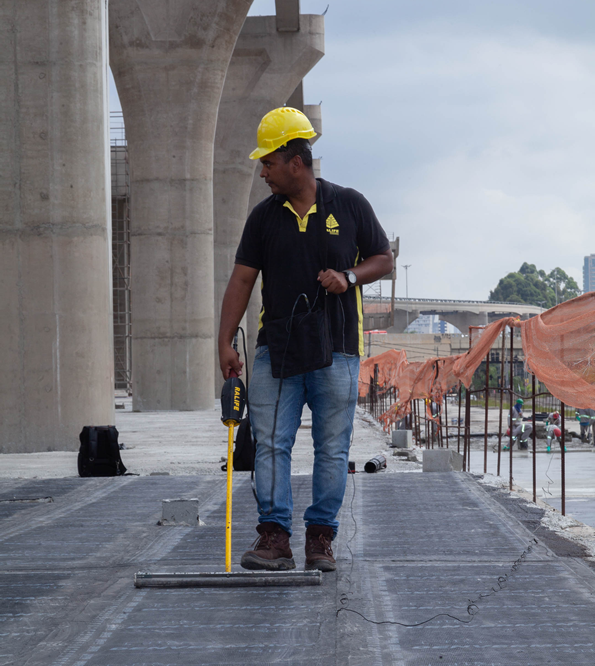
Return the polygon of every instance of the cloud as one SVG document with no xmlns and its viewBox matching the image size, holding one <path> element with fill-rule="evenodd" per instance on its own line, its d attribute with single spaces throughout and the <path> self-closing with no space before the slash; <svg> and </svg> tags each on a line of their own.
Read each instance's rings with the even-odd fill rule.
<svg viewBox="0 0 595 666">
<path fill-rule="evenodd" d="M 446 23 L 429 19 L 405 30 L 393 21 L 391 32 L 382 35 L 327 39 L 327 56 L 306 80 L 306 92 L 315 88 L 314 97 L 323 92 L 323 136 L 314 151 L 323 155 L 323 176 L 361 190 L 373 204 L 388 233 L 401 236 L 401 263 L 411 263 L 409 293 L 421 297 L 485 299 L 500 277 L 527 261 L 547 270 L 560 265 L 582 285 L 582 257 L 595 249 L 591 229 L 595 205 L 594 179 L 595 123 L 591 110 L 595 104 L 595 47 L 583 41 L 571 41 L 516 26 L 496 33 L 492 27 L 470 31 L 468 24 Z"/>
</svg>

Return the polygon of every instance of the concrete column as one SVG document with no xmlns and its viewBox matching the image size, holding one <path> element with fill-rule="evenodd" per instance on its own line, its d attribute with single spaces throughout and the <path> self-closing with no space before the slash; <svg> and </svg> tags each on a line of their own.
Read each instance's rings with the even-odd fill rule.
<svg viewBox="0 0 595 666">
<path fill-rule="evenodd" d="M 261 118 L 272 109 L 283 105 L 304 77 L 323 56 L 324 42 L 324 18 L 317 15 L 302 15 L 300 19 L 301 30 L 294 32 L 279 32 L 276 16 L 248 17 L 242 29 L 229 67 L 220 105 L 215 145 L 214 184 L 215 228 L 215 310 L 218 322 L 223 296 L 233 268 L 236 251 L 247 216 L 256 164 L 247 157 L 256 146 L 256 131 Z M 217 360 L 217 385 L 220 385 Z M 271 194 L 267 185 L 265 197 Z"/>
<path fill-rule="evenodd" d="M 214 391 L 213 201 L 212 196 L 213 149 L 218 108 L 229 61 L 252 0 L 110 0 L 110 58 L 125 121 L 130 163 L 131 201 L 131 259 L 133 410 L 191 410 L 212 408 Z"/>
<path fill-rule="evenodd" d="M 25 1 L 0 3 L 0 242 L 0 451 L 4 453 L 78 449 L 78 432 L 87 424 L 114 424 L 110 242 L 106 99 L 107 91 L 107 33 L 105 1 L 99 0 Z"/>
<path fill-rule="evenodd" d="M 405 331 L 409 324 L 413 323 L 420 315 L 419 311 L 412 309 L 408 311 L 401 309 L 395 309 L 394 316 L 394 325 L 386 330 L 390 333 L 402 333 Z"/>
</svg>

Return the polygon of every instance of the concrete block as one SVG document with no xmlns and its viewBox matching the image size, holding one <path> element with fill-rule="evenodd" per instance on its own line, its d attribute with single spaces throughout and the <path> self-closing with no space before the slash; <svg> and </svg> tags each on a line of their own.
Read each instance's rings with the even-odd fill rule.
<svg viewBox="0 0 595 666">
<path fill-rule="evenodd" d="M 413 444 L 412 430 L 394 430 L 392 433 L 392 445 L 398 448 L 411 448 Z"/>
<path fill-rule="evenodd" d="M 461 472 L 463 468 L 463 455 L 456 452 L 451 449 L 429 449 L 423 451 L 423 472 L 448 472 L 452 471 Z"/>
<path fill-rule="evenodd" d="M 193 527 L 199 525 L 198 502 L 197 498 L 189 499 L 166 499 L 162 501 L 162 517 L 160 524 L 164 526 L 168 525 L 175 526 L 189 526 Z"/>
</svg>

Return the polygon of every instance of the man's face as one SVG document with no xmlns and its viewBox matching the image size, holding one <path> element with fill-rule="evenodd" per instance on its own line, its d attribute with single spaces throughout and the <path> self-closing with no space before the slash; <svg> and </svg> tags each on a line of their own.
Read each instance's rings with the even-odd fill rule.
<svg viewBox="0 0 595 666">
<path fill-rule="evenodd" d="M 290 194 L 295 185 L 294 180 L 294 169 L 291 161 L 286 164 L 283 158 L 282 154 L 273 152 L 261 158 L 260 161 L 262 166 L 260 174 L 260 177 L 264 179 L 271 189 L 272 194 L 286 195 Z"/>
</svg>

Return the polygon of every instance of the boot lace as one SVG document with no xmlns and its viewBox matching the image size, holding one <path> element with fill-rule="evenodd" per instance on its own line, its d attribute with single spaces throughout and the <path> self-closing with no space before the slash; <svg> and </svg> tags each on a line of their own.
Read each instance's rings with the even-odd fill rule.
<svg viewBox="0 0 595 666">
<path fill-rule="evenodd" d="M 264 532 L 258 536 L 252 545 L 250 549 L 257 550 L 270 550 L 273 548 L 272 539 L 274 532 Z"/>
<path fill-rule="evenodd" d="M 322 553 L 330 557 L 334 556 L 333 555 L 331 544 L 331 540 L 327 537 L 322 534 L 317 535 L 319 536 L 314 536 L 310 537 L 310 549 L 312 553 Z"/>
</svg>

